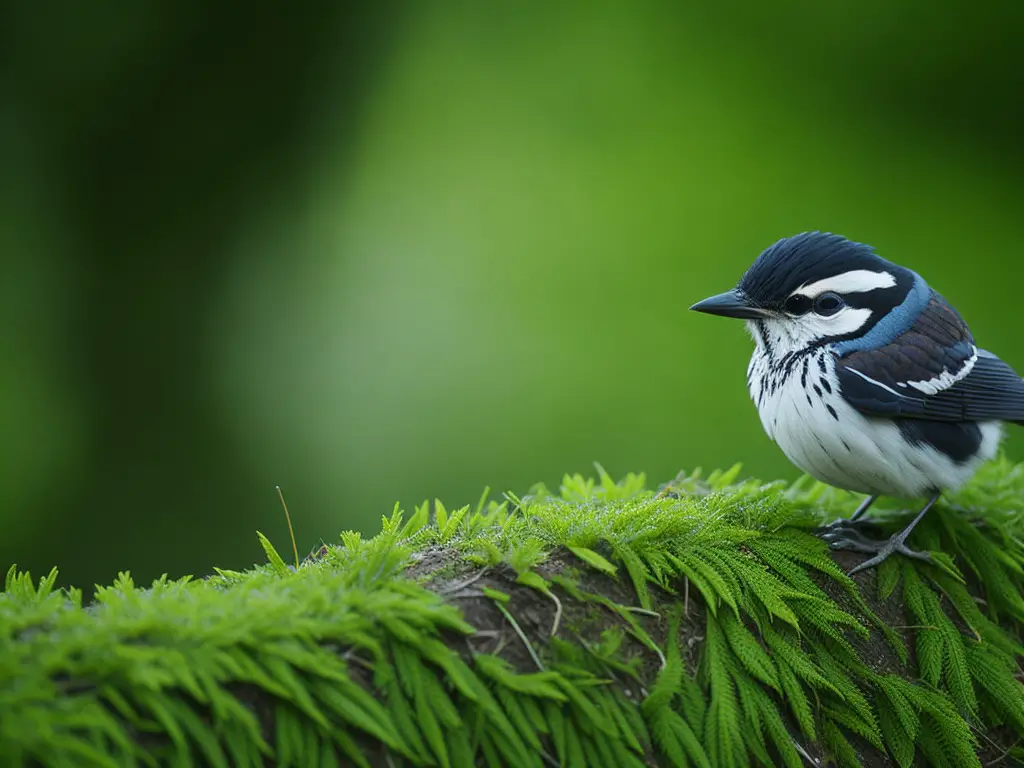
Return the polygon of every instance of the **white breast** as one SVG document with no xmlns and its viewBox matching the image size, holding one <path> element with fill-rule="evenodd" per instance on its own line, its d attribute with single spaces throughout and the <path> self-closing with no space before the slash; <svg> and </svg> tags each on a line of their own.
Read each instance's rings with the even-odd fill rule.
<svg viewBox="0 0 1024 768">
<path fill-rule="evenodd" d="M 803 354 L 784 357 L 773 366 L 763 349 L 755 350 L 748 369 L 748 387 L 766 432 L 779 446 L 794 465 L 822 482 L 851 491 L 903 497 L 920 497 L 937 490 L 954 489 L 968 480 L 982 463 L 995 455 L 1002 435 L 1001 425 L 997 422 L 981 423 L 982 443 L 977 457 L 958 464 L 928 445 L 909 446 L 896 425 L 887 419 L 866 417 L 848 405 L 829 382 L 834 382 L 834 356 L 827 346 Z"/>
</svg>

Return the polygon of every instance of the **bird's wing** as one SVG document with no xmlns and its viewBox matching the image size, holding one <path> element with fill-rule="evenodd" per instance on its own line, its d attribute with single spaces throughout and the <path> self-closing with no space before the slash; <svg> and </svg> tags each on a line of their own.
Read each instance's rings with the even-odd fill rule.
<svg viewBox="0 0 1024 768">
<path fill-rule="evenodd" d="M 836 372 L 843 397 L 858 410 L 868 415 L 899 416 L 939 421 L 970 422 L 991 420 L 1024 421 L 1024 380 L 1007 364 L 991 353 L 977 348 L 965 323 L 940 295 L 933 292 L 928 303 L 907 330 L 885 345 L 872 349 L 858 349 L 836 359 Z"/>
</svg>

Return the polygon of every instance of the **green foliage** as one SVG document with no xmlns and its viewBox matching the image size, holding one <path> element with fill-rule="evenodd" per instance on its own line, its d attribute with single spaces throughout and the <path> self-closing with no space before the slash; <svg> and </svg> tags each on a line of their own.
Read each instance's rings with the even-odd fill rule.
<svg viewBox="0 0 1024 768">
<path fill-rule="evenodd" d="M 407 520 L 397 507 L 372 540 L 346 532 L 340 545 L 294 569 L 260 536 L 269 563 L 244 573 L 225 571 L 205 580 L 161 578 L 143 590 L 124 572 L 87 607 L 79 590 L 58 590 L 56 570 L 38 581 L 11 568 L 0 601 L 0 761 L 5 765 L 338 765 L 372 765 L 382 749 L 395 766 L 543 765 L 800 766 L 808 750 L 824 751 L 836 764 L 854 766 L 869 752 L 886 753 L 896 765 L 979 765 L 977 732 L 1001 730 L 1013 740 L 1024 738 L 1024 687 L 1018 679 L 1024 611 L 1024 548 L 1020 531 L 1024 478 L 1020 468 L 1000 461 L 920 523 L 914 544 L 947 555 L 929 563 L 896 559 L 877 571 L 878 599 L 902 598 L 915 654 L 912 667 L 900 633 L 881 620 L 810 529 L 827 513 L 848 512 L 853 499 L 805 480 L 792 486 L 738 480 L 739 470 L 676 477 L 670 494 L 647 491 L 638 474 L 616 483 L 600 467 L 597 480 L 566 476 L 557 495 L 537 486 L 530 495 L 449 511 L 439 502 L 419 506 Z M 453 601 L 404 575 L 416 552 L 451 551 L 478 568 L 460 588 L 492 608 L 502 625 L 498 646 L 484 653 L 470 639 L 477 631 Z M 591 607 L 612 622 L 596 641 L 560 619 L 569 605 Z M 541 597 L 555 617 L 543 627 L 519 612 L 524 593 Z M 618 602 L 592 585 L 595 580 L 630 588 L 636 601 Z M 992 508 L 984 507 L 986 483 L 994 489 Z M 573 568 L 552 569 L 552 553 Z"/>
</svg>

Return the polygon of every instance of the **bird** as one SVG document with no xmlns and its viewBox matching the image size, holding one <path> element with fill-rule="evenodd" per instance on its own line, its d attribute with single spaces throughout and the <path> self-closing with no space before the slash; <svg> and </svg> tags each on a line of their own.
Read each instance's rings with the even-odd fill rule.
<svg viewBox="0 0 1024 768">
<path fill-rule="evenodd" d="M 747 387 L 766 433 L 798 469 L 828 485 L 866 495 L 851 517 L 835 521 L 818 531 L 831 547 L 871 555 L 848 573 L 874 568 L 895 554 L 930 561 L 930 553 L 912 550 L 906 543 L 909 535 L 941 497 L 963 485 L 998 452 L 1006 424 L 1024 424 L 1024 381 L 1010 365 L 978 346 L 961 314 L 916 272 L 880 257 L 872 246 L 829 232 L 809 231 L 779 240 L 761 253 L 732 289 L 695 303 L 691 311 L 744 320 L 755 345 L 747 370 Z M 865 515 L 880 496 L 928 499 L 905 529 L 881 540 L 864 534 Z"/>
</svg>

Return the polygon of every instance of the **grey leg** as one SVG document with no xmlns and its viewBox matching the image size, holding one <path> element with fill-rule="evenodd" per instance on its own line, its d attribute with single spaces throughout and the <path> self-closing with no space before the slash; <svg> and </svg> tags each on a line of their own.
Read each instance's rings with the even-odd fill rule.
<svg viewBox="0 0 1024 768">
<path fill-rule="evenodd" d="M 838 528 L 851 527 L 860 520 L 879 497 L 878 495 L 873 495 L 865 498 L 858 507 L 851 517 L 847 519 L 839 518 L 821 527 L 824 530 L 833 530 Z"/>
<path fill-rule="evenodd" d="M 931 497 L 923 508 L 903 530 L 884 541 L 876 541 L 868 539 L 856 531 L 836 530 L 822 534 L 822 538 L 829 542 L 830 548 L 850 550 L 875 555 L 852 569 L 847 575 L 851 575 L 877 566 L 894 554 L 898 554 L 924 561 L 930 560 L 930 555 L 926 552 L 918 552 L 910 549 L 904 544 L 907 538 L 915 527 L 939 499 L 940 493 Z"/>
<path fill-rule="evenodd" d="M 853 514 L 849 519 L 849 522 L 854 522 L 861 518 L 875 502 L 879 497 L 876 495 L 872 495 L 864 499 Z"/>
</svg>

